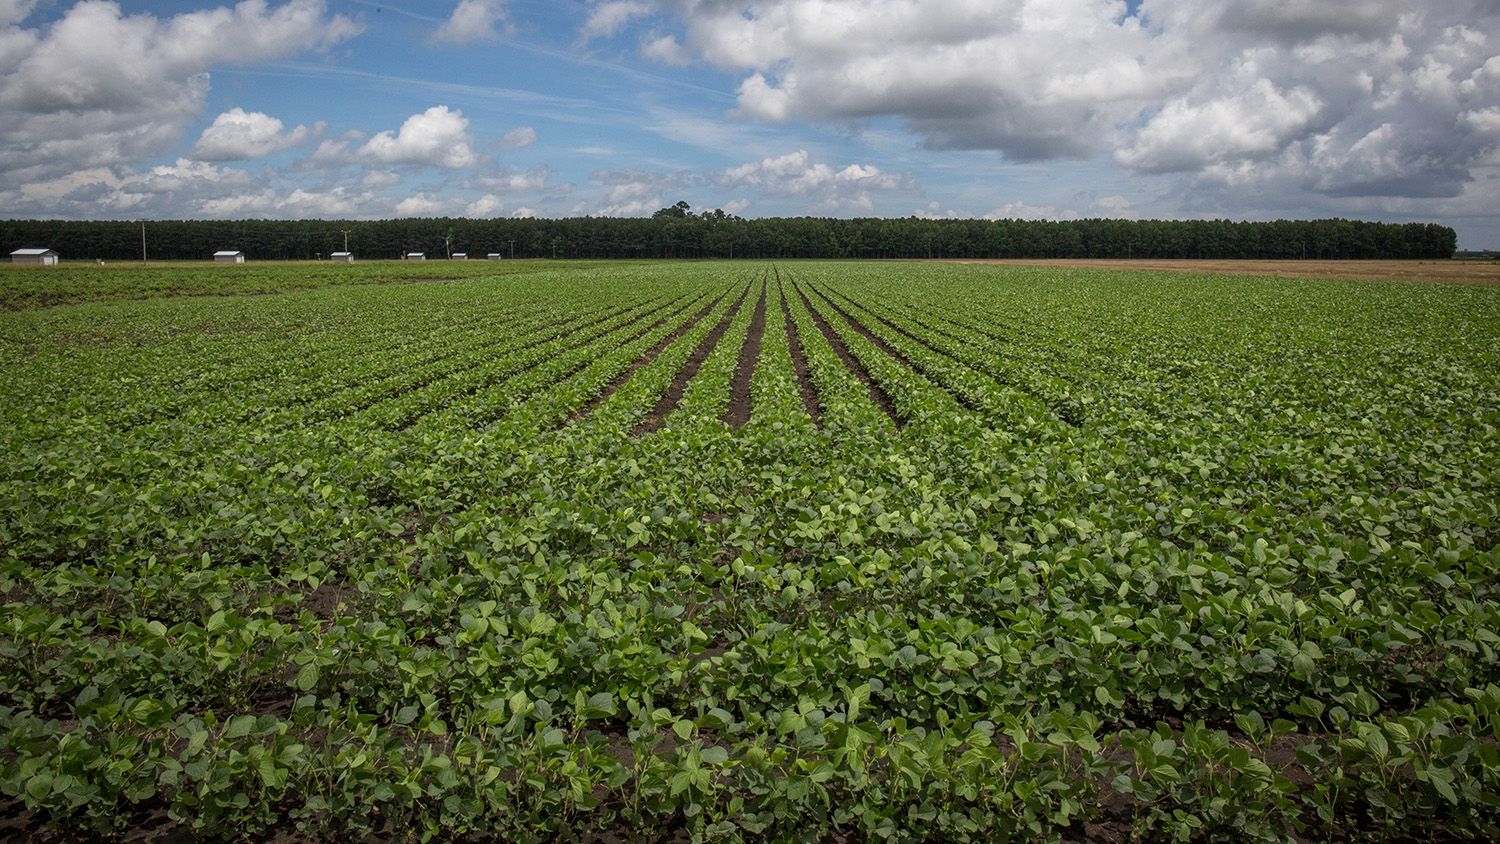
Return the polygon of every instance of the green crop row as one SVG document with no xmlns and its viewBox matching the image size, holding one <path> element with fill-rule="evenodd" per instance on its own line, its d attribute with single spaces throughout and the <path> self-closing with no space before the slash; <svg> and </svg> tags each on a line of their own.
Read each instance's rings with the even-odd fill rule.
<svg viewBox="0 0 1500 844">
<path fill-rule="evenodd" d="M 1493 839 L 1500 835 L 1500 450 L 1500 296 L 1487 289 L 929 265 L 688 263 L 584 268 L 432 283 L 283 284 L 277 296 L 92 302 L 0 314 L 0 444 L 0 791 L 33 831 L 123 837 L 149 811 L 204 839 L 325 838 L 919 840 Z M 725 422 L 744 348 L 754 345 L 748 424 Z"/>
</svg>

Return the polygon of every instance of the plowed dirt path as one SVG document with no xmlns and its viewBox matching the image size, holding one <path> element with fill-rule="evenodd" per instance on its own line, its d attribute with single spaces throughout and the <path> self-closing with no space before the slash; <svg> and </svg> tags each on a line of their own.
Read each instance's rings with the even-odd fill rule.
<svg viewBox="0 0 1500 844">
<path fill-rule="evenodd" d="M 1287 278 L 1338 278 L 1491 285 L 1500 285 L 1500 262 L 1476 260 L 1422 261 L 1181 260 L 1131 259 L 953 259 L 939 262 L 966 264 L 1075 267 L 1267 276 Z"/>
</svg>

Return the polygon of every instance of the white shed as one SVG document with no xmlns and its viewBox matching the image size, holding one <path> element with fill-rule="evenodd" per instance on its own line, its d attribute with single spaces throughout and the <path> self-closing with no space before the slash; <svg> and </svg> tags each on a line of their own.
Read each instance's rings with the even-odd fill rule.
<svg viewBox="0 0 1500 844">
<path fill-rule="evenodd" d="M 214 253 L 213 259 L 217 263 L 234 263 L 239 264 L 245 262 L 245 254 L 243 251 L 231 250 L 222 250 Z"/>
<path fill-rule="evenodd" d="M 424 252 L 407 252 L 404 259 L 411 261 L 426 261 L 426 256 Z"/>
<path fill-rule="evenodd" d="M 501 253 L 496 252 L 492 252 L 487 254 L 487 260 L 502 260 L 503 257 Z"/>
<path fill-rule="evenodd" d="M 331 253 L 330 260 L 337 262 L 343 262 L 350 263 L 354 262 L 354 256 L 352 252 L 342 251 Z"/>
<path fill-rule="evenodd" d="M 468 261 L 468 254 L 465 252 L 452 253 L 451 260 L 457 260 Z"/>
<path fill-rule="evenodd" d="M 13 264 L 56 265 L 59 259 L 59 255 L 55 250 L 40 248 L 21 248 L 10 253 Z"/>
</svg>

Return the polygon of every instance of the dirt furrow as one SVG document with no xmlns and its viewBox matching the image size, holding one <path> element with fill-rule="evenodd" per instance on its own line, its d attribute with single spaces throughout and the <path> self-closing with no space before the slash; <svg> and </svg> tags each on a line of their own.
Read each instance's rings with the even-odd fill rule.
<svg viewBox="0 0 1500 844">
<path fill-rule="evenodd" d="M 633 437 L 659 430 L 664 424 L 665 417 L 676 409 L 688 384 L 696 374 L 727 330 L 747 298 L 751 288 L 748 284 L 744 291 L 721 320 L 704 338 L 690 356 L 653 409 L 631 432 Z"/>
<path fill-rule="evenodd" d="M 632 374 L 648 365 L 678 338 L 687 332 L 709 313 L 728 293 L 730 289 L 726 289 L 687 320 L 614 377 L 599 393 L 570 415 L 557 426 L 560 429 L 581 419 L 606 400 L 625 383 Z M 626 342 L 632 342 L 659 326 L 672 316 L 670 315 Z"/>
<path fill-rule="evenodd" d="M 883 388 L 876 382 L 867 369 L 848 349 L 832 328 L 814 307 L 797 281 L 791 278 L 793 287 L 809 312 L 812 319 L 835 353 L 845 365 L 866 387 L 874 403 L 893 420 L 898 430 L 904 426 L 904 421 L 897 412 L 893 402 Z"/>
<path fill-rule="evenodd" d="M 796 323 L 792 316 L 778 269 L 776 274 L 786 334 L 788 338 L 789 350 L 805 410 L 817 425 L 822 415 L 822 408 L 812 381 L 809 366 L 798 332 Z"/>
<path fill-rule="evenodd" d="M 651 323 L 637 330 L 629 336 L 619 341 L 616 345 L 623 346 L 635 341 L 681 314 L 707 294 L 699 294 Z M 556 384 L 564 383 L 585 369 L 598 358 L 585 357 L 555 378 L 551 383 Z M 494 413 L 476 421 L 473 427 L 477 430 L 481 430 L 498 422 L 509 413 L 509 407 L 504 407 Z M 668 302 L 660 308 L 642 316 L 636 322 L 665 308 L 671 308 L 673 302 Z M 600 337 L 583 345 L 600 342 L 605 337 Z M 558 424 L 559 428 L 567 424 L 568 420 Z M 527 397 L 534 395 L 536 391 L 526 393 Z"/>
<path fill-rule="evenodd" d="M 882 351 L 930 382 L 937 388 L 946 392 L 961 406 L 968 410 L 978 413 L 982 412 L 974 402 L 959 392 L 948 387 L 944 382 L 925 367 L 888 343 L 873 332 L 840 306 L 826 293 L 820 289 L 813 287 L 814 292 L 848 323 L 851 328 Z M 901 330 L 895 330 L 925 346 L 921 341 Z"/>
<path fill-rule="evenodd" d="M 1018 344 L 1015 338 L 996 333 L 991 326 L 1002 326 L 1016 328 L 1000 321 L 992 321 L 985 326 L 942 314 L 933 314 L 936 318 L 961 328 L 981 335 L 995 342 L 999 346 L 1017 348 L 1022 350 L 1012 357 L 1025 354 L 1024 348 Z M 1079 381 L 1077 377 L 1061 372 L 1047 360 L 1037 360 L 1032 362 L 1039 370 L 1052 377 L 1074 386 L 1078 385 Z M 922 325 L 922 321 L 914 320 L 917 324 Z"/>
<path fill-rule="evenodd" d="M 975 368 L 950 354 L 939 349 L 930 342 L 901 325 L 884 316 L 870 310 L 852 298 L 835 290 L 835 295 L 857 307 L 892 330 L 934 353 L 948 358 L 970 369 Z M 984 371 L 987 376 L 998 383 L 1004 384 L 1012 390 L 1044 405 L 1061 421 L 1071 427 L 1077 427 L 1081 424 L 1076 411 L 1027 391 L 1005 380 L 996 374 Z M 963 338 L 940 329 L 933 328 L 919 319 L 912 318 L 912 322 L 957 342 L 966 342 Z M 820 295 L 827 299 L 828 293 L 819 290 Z M 978 331 L 985 336 L 990 336 L 988 332 Z M 918 372 L 923 370 L 910 363 Z M 970 407 L 960 398 L 965 407 Z"/>
<path fill-rule="evenodd" d="M 393 431 L 403 431 L 412 427 L 425 416 L 443 411 L 453 404 L 476 394 L 481 391 L 521 376 L 547 362 L 545 358 L 502 373 L 495 377 L 475 382 L 430 407 L 425 408 L 389 427 Z M 537 339 L 515 349 L 512 353 L 527 351 L 543 344 L 580 331 L 585 331 L 617 317 L 626 312 L 629 308 L 623 308 L 583 325 L 573 327 L 550 336 Z M 672 305 L 670 301 L 640 314 L 612 330 L 617 331 L 640 322 Z"/>
<path fill-rule="evenodd" d="M 390 370 L 330 386 L 320 392 L 310 392 L 305 395 L 288 397 L 268 404 L 260 401 L 247 403 L 237 411 L 230 411 L 220 418 L 226 422 L 241 422 L 256 418 L 263 420 L 332 399 L 340 394 L 360 389 L 376 382 L 397 379 L 407 370 L 428 366 L 448 358 L 484 350 L 506 342 L 504 337 L 484 342 L 469 348 L 455 348 L 434 353 L 411 363 L 403 369 Z M 118 429 L 123 432 L 158 424 L 169 415 L 160 408 L 122 425 Z M 299 364 L 306 365 L 325 360 L 351 357 L 349 349 L 332 349 L 299 359 Z M 558 328 L 583 317 L 572 316 L 533 326 L 527 331 L 544 331 Z M 413 341 L 377 347 L 375 351 L 361 349 L 360 354 L 374 357 L 381 352 L 400 349 L 417 344 Z M 356 412 L 385 399 L 382 395 L 351 408 Z M 410 391 L 411 387 L 397 388 L 404 393 Z"/>
<path fill-rule="evenodd" d="M 751 414 L 751 389 L 753 374 L 760 355 L 763 335 L 765 327 L 768 279 L 763 277 L 759 298 L 752 317 L 731 385 L 730 403 L 723 420 L 736 430 L 749 422 Z"/>
<path fill-rule="evenodd" d="M 455 370 L 444 370 L 427 374 L 412 382 L 402 385 L 391 391 L 372 396 L 351 404 L 341 411 L 345 417 L 366 411 L 382 403 L 399 399 L 409 394 L 425 388 L 440 380 L 451 376 Z M 570 317 L 534 330 L 554 332 L 507 351 L 509 355 L 546 342 L 571 330 L 570 324 L 578 321 L 577 317 Z M 477 354 L 504 345 L 508 338 L 503 337 L 473 348 L 448 352 L 433 357 L 421 366 L 427 366 L 453 358 Z M 347 387 L 336 389 L 318 398 L 324 398 L 359 388 L 360 384 L 352 384 Z M 391 378 L 400 377 L 397 372 Z"/>
</svg>

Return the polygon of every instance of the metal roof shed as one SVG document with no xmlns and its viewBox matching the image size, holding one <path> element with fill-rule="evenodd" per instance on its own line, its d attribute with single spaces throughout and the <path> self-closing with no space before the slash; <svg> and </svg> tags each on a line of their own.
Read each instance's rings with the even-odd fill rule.
<svg viewBox="0 0 1500 844">
<path fill-rule="evenodd" d="M 354 262 L 354 256 L 352 252 L 342 251 L 338 252 L 333 252 L 330 256 L 330 260 L 337 262 L 343 262 L 350 263 Z"/>
<path fill-rule="evenodd" d="M 451 260 L 459 260 L 468 261 L 468 254 L 465 252 L 452 253 Z"/>
<path fill-rule="evenodd" d="M 57 265 L 59 256 L 56 250 L 40 248 L 21 248 L 10 253 L 12 264 Z"/>
<path fill-rule="evenodd" d="M 405 255 L 405 260 L 424 261 L 426 260 L 426 256 L 424 252 L 410 252 Z"/>
<path fill-rule="evenodd" d="M 245 255 L 243 251 L 231 250 L 222 250 L 214 253 L 213 259 L 217 263 L 245 263 Z"/>
</svg>

